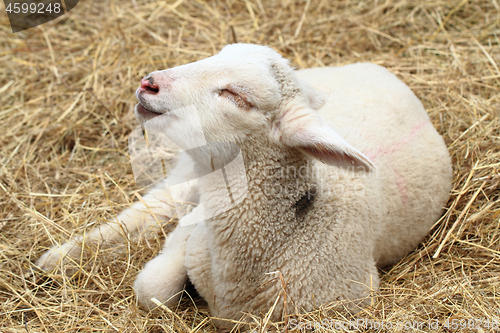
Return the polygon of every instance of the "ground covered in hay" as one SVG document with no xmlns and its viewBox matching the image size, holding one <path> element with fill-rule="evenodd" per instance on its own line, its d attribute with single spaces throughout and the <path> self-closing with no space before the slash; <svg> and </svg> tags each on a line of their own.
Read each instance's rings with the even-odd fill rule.
<svg viewBox="0 0 500 333">
<path fill-rule="evenodd" d="M 33 262 L 54 242 L 67 240 L 74 232 L 80 234 L 116 215 L 143 192 L 134 182 L 128 155 L 128 136 L 137 125 L 133 116 L 134 92 L 142 76 L 151 71 L 188 63 L 214 54 L 226 44 L 235 41 L 271 45 L 300 68 L 330 66 L 366 61 L 386 66 L 411 87 L 427 109 L 437 130 L 443 135 L 454 161 L 454 185 L 445 213 L 420 248 L 383 274 L 377 301 L 356 316 L 326 307 L 288 322 L 288 332 L 310 330 L 318 321 L 317 332 L 346 331 L 358 332 L 380 327 L 382 332 L 419 331 L 449 332 L 464 328 L 485 332 L 500 324 L 500 204 L 498 184 L 500 180 L 500 6 L 498 0 L 429 0 L 417 1 L 372 0 L 366 1 L 288 0 L 226 1 L 81 0 L 64 21 L 56 21 L 13 35 L 3 7 L 0 16 L 0 332 L 91 332 L 95 331 L 142 332 L 215 332 L 204 301 L 186 296 L 175 310 L 162 309 L 149 314 L 136 307 L 131 286 L 143 263 L 159 251 L 163 239 L 131 240 L 123 250 L 95 249 L 74 276 L 36 272 Z M 285 323 L 274 323 L 255 316 L 255 332 L 287 330 Z"/>
</svg>

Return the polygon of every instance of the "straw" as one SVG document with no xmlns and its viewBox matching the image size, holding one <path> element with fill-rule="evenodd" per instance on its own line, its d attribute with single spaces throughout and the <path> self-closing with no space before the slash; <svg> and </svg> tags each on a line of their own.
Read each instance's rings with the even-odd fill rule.
<svg viewBox="0 0 500 333">
<path fill-rule="evenodd" d="M 128 154 L 128 136 L 137 125 L 132 111 L 136 101 L 133 93 L 146 73 L 192 62 L 210 56 L 232 41 L 270 45 L 299 68 L 343 65 L 363 61 L 385 66 L 411 87 L 425 107 L 438 131 L 443 135 L 453 159 L 454 176 L 453 189 L 442 218 L 419 247 L 393 267 L 381 270 L 381 287 L 371 306 L 358 314 L 349 313 L 335 300 L 306 315 L 288 318 L 288 332 L 294 332 L 292 318 L 302 322 L 347 322 L 362 319 L 394 324 L 408 322 L 438 323 L 436 332 L 448 332 L 453 320 L 473 320 L 474 330 L 491 331 L 485 320 L 500 319 L 500 201 L 499 197 L 500 165 L 500 51 L 499 4 L 497 0 L 349 1 L 306 0 L 206 1 L 182 0 L 167 2 L 151 0 L 115 1 L 80 1 L 64 22 L 60 19 L 16 34 L 11 33 L 3 6 L 0 12 L 0 304 L 0 332 L 84 332 L 107 331 L 132 332 L 217 332 L 205 302 L 191 289 L 171 311 L 164 308 L 148 313 L 136 308 L 132 286 L 139 270 L 161 249 L 163 235 L 148 240 L 130 239 L 126 245 L 99 248 L 88 246 L 83 256 L 70 265 L 77 269 L 76 275 L 44 274 L 34 270 L 34 261 L 54 242 L 63 242 L 73 235 L 87 233 L 98 224 L 110 220 L 147 191 L 135 185 Z M 246 314 L 254 331 L 285 331 L 284 323 L 273 323 L 265 313 Z M 383 327 L 382 332 L 398 332 L 406 329 Z M 351 326 L 345 331 L 363 331 L 362 327 Z M 329 328 L 317 327 L 317 332 L 332 332 Z M 175 224 L 175 220 L 167 225 L 167 233 Z M 412 331 L 432 331 L 418 327 Z"/>
</svg>

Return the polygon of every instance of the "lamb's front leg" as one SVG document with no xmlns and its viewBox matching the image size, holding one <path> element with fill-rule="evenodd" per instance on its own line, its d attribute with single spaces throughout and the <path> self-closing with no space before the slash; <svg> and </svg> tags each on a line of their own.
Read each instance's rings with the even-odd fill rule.
<svg viewBox="0 0 500 333">
<path fill-rule="evenodd" d="M 181 156 L 178 163 L 168 178 L 145 196 L 141 202 L 137 202 L 130 208 L 118 215 L 117 220 L 103 224 L 84 236 L 75 237 L 64 244 L 57 244 L 43 254 L 37 262 L 37 266 L 45 270 L 51 270 L 66 262 L 80 257 L 83 245 L 100 246 L 107 243 L 118 242 L 124 242 L 127 238 L 126 234 L 141 237 L 157 233 L 163 222 L 182 216 L 181 202 L 197 202 L 197 195 L 196 180 L 187 181 L 192 177 L 192 160 L 186 156 Z M 166 187 L 170 184 L 178 184 L 170 188 L 170 194 Z"/>
<path fill-rule="evenodd" d="M 148 311 L 158 306 L 150 299 L 155 298 L 162 303 L 168 306 L 175 304 L 180 299 L 180 294 L 183 289 L 188 277 L 187 273 L 185 260 L 186 256 L 188 241 L 191 247 L 193 245 L 191 240 L 193 233 L 200 234 L 200 230 L 204 230 L 206 217 L 203 203 L 200 203 L 193 211 L 182 218 L 175 229 L 167 238 L 162 251 L 159 255 L 152 260 L 148 262 L 138 276 L 134 284 L 134 289 L 140 306 Z M 205 243 L 198 236 L 197 238 L 200 242 L 200 246 Z M 208 255 L 203 252 L 203 256 Z"/>
<path fill-rule="evenodd" d="M 134 284 L 135 293 L 140 307 L 146 310 L 150 310 L 158 306 L 151 300 L 154 298 L 168 306 L 172 305 L 178 302 L 187 280 L 187 274 L 185 266 L 185 257 L 187 241 L 196 225 L 184 226 L 179 225 L 176 228 L 167 238 L 162 252 L 156 257 L 147 263 L 142 271 L 138 275 Z"/>
</svg>

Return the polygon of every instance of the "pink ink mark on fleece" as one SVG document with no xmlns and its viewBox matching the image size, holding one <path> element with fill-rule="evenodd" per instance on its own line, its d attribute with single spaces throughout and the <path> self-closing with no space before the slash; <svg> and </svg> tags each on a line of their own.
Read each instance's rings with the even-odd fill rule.
<svg viewBox="0 0 500 333">
<path fill-rule="evenodd" d="M 375 150 L 366 152 L 365 154 L 370 160 L 374 161 L 378 157 L 385 155 L 391 155 L 412 142 L 415 138 L 418 132 L 425 126 L 431 124 L 429 120 L 424 120 L 414 126 L 409 134 L 401 139 L 399 141 L 389 145 L 381 147 Z M 402 204 L 405 208 L 408 202 L 407 183 L 404 177 L 400 174 L 394 169 L 395 176 L 395 180 L 397 188 L 401 198 Z"/>
<path fill-rule="evenodd" d="M 364 154 L 370 159 L 373 160 L 382 155 L 391 155 L 410 143 L 414 140 L 417 133 L 425 126 L 431 124 L 429 120 L 424 120 L 413 127 L 410 133 L 406 136 L 401 139 L 397 142 L 384 147 L 381 147 L 373 151 L 369 151 Z"/>
<path fill-rule="evenodd" d="M 405 179 L 396 171 L 395 170 L 396 179 L 396 183 L 398 190 L 399 191 L 403 206 L 406 207 L 408 201 L 407 188 L 407 184 Z"/>
</svg>

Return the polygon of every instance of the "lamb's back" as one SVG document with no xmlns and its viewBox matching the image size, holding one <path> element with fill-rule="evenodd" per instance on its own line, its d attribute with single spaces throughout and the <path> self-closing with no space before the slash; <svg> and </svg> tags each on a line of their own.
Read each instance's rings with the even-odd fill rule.
<svg viewBox="0 0 500 333">
<path fill-rule="evenodd" d="M 445 144 L 442 138 L 433 126 L 421 102 L 407 86 L 385 68 L 373 64 L 360 63 L 341 67 L 316 68 L 297 71 L 297 76 L 323 93 L 325 98 L 325 104 L 317 111 L 322 119 L 356 148 L 369 157 L 376 166 L 376 170 L 370 173 L 358 173 L 354 178 L 339 177 L 333 170 L 332 182 L 344 179 L 349 182 L 359 177 L 364 187 L 362 195 L 355 204 L 364 208 L 352 211 L 353 221 L 360 218 L 369 220 L 374 238 L 374 258 L 380 266 L 396 262 L 406 253 L 415 248 L 439 217 L 447 200 L 452 178 L 451 160 Z M 339 209 L 352 210 L 352 202 L 344 204 L 338 201 Z"/>
</svg>

